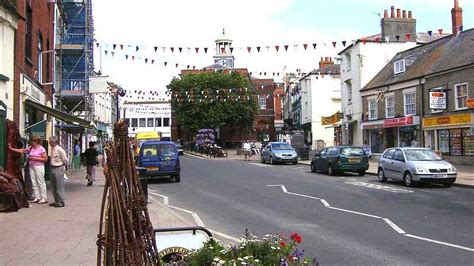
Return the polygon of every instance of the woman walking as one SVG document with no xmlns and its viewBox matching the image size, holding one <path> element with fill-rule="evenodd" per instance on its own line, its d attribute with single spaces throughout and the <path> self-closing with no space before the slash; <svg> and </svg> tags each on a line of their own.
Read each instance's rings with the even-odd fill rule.
<svg viewBox="0 0 474 266">
<path fill-rule="evenodd" d="M 44 176 L 45 172 L 44 165 L 48 159 L 45 148 L 40 145 L 41 139 L 39 136 L 34 135 L 31 139 L 31 145 L 25 149 L 17 149 L 12 147 L 9 142 L 8 146 L 10 150 L 19 153 L 24 153 L 28 154 L 29 168 L 29 172 L 32 183 L 33 191 L 33 198 L 32 203 L 44 204 L 47 203 L 47 197 L 46 184 Z"/>
</svg>

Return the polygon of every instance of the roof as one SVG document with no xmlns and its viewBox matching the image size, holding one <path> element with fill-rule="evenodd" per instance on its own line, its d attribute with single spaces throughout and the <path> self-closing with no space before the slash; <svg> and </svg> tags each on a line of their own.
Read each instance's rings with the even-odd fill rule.
<svg viewBox="0 0 474 266">
<path fill-rule="evenodd" d="M 226 67 L 220 64 L 217 63 L 209 66 L 204 67 L 204 69 L 228 69 L 228 67 Z"/>
<path fill-rule="evenodd" d="M 331 65 L 327 65 L 322 68 L 313 70 L 307 74 L 297 79 L 300 81 L 310 76 L 311 75 L 316 75 L 321 74 L 325 75 L 334 74 L 340 74 L 340 64 L 335 64 Z"/>
<path fill-rule="evenodd" d="M 474 64 L 474 28 L 461 32 L 458 36 L 454 37 L 450 35 L 426 44 L 419 46 L 397 53 L 395 56 L 361 91 L 363 91 L 388 85 L 420 78 L 432 74 L 455 69 L 460 67 Z M 405 72 L 400 74 L 394 75 L 394 62 L 405 58 Z"/>
</svg>

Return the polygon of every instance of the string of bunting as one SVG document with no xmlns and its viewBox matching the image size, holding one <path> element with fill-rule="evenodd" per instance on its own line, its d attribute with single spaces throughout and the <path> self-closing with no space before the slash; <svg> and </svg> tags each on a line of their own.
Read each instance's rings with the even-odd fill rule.
<svg viewBox="0 0 474 266">
<path fill-rule="evenodd" d="M 240 46 L 234 47 L 230 47 L 230 52 L 239 51 L 247 51 L 247 53 L 259 53 L 264 51 L 268 52 L 273 51 L 279 52 L 283 51 L 288 52 L 291 46 L 296 51 L 300 48 L 306 51 L 315 50 L 321 45 L 324 47 L 331 45 L 335 48 L 339 47 L 344 48 L 348 43 L 352 42 L 353 44 L 358 41 L 365 43 L 369 40 L 377 42 L 387 42 L 404 40 L 410 40 L 412 36 L 412 33 L 404 33 L 395 35 L 385 36 L 383 40 L 379 35 L 364 37 L 348 42 L 347 40 L 337 41 L 313 42 L 295 44 L 273 45 Z M 164 53 L 168 52 L 175 53 L 181 53 L 186 52 L 189 54 L 193 53 L 196 54 L 203 53 L 207 54 L 209 50 L 209 47 L 192 47 L 184 45 L 172 46 L 145 45 L 123 44 L 100 42 L 95 42 L 96 47 L 113 48 L 109 51 L 128 50 L 132 49 L 136 52 L 143 50 L 147 50 L 151 47 L 155 53 L 160 52 Z M 421 33 L 417 33 L 417 37 L 423 34 L 427 34 L 428 36 L 437 38 L 445 36 L 446 34 L 452 28 L 446 29 L 440 28 L 435 31 L 431 30 Z M 459 26 L 459 31 L 463 32 L 463 26 Z M 225 48 L 222 48 L 222 52 L 226 52 Z"/>
</svg>

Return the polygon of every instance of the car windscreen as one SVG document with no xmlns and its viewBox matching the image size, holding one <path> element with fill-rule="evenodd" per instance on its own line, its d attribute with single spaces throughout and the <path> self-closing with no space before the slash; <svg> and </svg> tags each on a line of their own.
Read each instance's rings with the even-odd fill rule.
<svg viewBox="0 0 474 266">
<path fill-rule="evenodd" d="M 365 153 L 363 149 L 359 147 L 345 147 L 341 149 L 341 155 L 348 156 L 363 156 Z"/>
<path fill-rule="evenodd" d="M 293 150 L 292 146 L 288 144 L 284 143 L 285 144 L 281 144 L 277 143 L 278 144 L 272 144 L 272 149 L 275 150 Z"/>
<path fill-rule="evenodd" d="M 439 161 L 443 159 L 434 152 L 430 150 L 424 149 L 407 149 L 409 150 L 405 150 L 405 154 L 408 161 Z"/>
<path fill-rule="evenodd" d="M 145 144 L 140 148 L 144 151 L 142 151 L 143 157 L 150 157 L 157 156 L 164 157 L 169 156 L 171 157 L 176 155 L 176 151 L 175 147 L 171 144 Z"/>
</svg>

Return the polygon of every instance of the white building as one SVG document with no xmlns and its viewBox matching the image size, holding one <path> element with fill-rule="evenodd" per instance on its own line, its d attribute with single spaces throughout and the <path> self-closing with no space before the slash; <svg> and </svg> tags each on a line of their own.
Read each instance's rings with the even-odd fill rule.
<svg viewBox="0 0 474 266">
<path fill-rule="evenodd" d="M 312 71 L 299 79 L 299 86 L 301 89 L 301 126 L 305 133 L 305 142 L 311 144 L 311 150 L 319 150 L 327 146 L 335 145 L 335 129 L 327 125 L 323 125 L 322 117 L 329 117 L 333 116 L 337 117 L 337 113 L 340 112 L 341 104 L 340 77 L 339 75 L 340 69 L 340 65 L 335 65 L 331 58 L 326 57 L 321 59 L 318 70 Z M 333 123 L 339 122 L 337 119 Z"/>
</svg>

